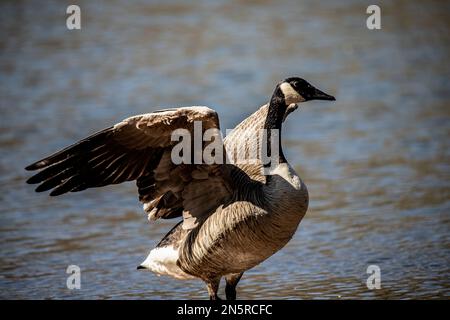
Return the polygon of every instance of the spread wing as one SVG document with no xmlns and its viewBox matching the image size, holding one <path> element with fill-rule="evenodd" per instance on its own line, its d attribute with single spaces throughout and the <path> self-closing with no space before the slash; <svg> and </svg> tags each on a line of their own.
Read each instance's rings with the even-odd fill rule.
<svg viewBox="0 0 450 320">
<path fill-rule="evenodd" d="M 212 128 L 219 129 L 219 121 L 216 112 L 206 107 L 188 107 L 183 108 L 163 110 L 147 114 L 130 117 L 115 125 L 94 134 L 56 153 L 28 166 L 25 170 L 42 170 L 26 181 L 32 184 L 38 184 L 37 192 L 52 190 L 50 195 L 55 196 L 70 192 L 76 192 L 90 188 L 136 180 L 140 201 L 144 203 L 144 209 L 152 219 L 177 217 L 183 215 L 183 228 L 189 229 L 195 226 L 199 220 L 206 216 L 231 197 L 232 191 L 229 168 L 225 165 L 189 164 L 174 164 L 171 159 L 172 147 L 179 142 L 171 139 L 172 132 L 177 129 L 186 129 L 193 137 L 194 121 L 202 121 L 202 131 Z M 220 138 L 220 134 L 210 141 Z"/>
</svg>

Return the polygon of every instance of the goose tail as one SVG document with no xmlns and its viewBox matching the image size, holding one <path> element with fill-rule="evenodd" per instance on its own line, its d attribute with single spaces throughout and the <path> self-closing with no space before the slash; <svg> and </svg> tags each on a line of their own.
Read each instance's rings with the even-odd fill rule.
<svg viewBox="0 0 450 320">
<path fill-rule="evenodd" d="M 165 275 L 173 277 L 177 279 L 191 279 L 195 278 L 182 270 L 178 267 L 177 262 L 179 255 L 180 244 L 186 233 L 186 231 L 182 229 L 182 220 L 166 235 L 154 249 L 152 249 L 147 257 L 137 268 L 139 270 L 148 270 L 160 275 Z"/>
</svg>

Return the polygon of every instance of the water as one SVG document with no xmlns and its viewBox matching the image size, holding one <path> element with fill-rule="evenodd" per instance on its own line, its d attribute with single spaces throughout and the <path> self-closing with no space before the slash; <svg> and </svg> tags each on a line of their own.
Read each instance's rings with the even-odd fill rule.
<svg viewBox="0 0 450 320">
<path fill-rule="evenodd" d="M 131 183 L 52 198 L 35 192 L 25 181 L 29 174 L 22 169 L 33 161 L 128 116 L 171 106 L 188 105 L 207 105 L 219 111 L 223 128 L 232 128 L 268 99 L 276 82 L 290 75 L 300 75 L 336 97 L 336 103 L 309 102 L 290 116 L 284 129 L 284 147 L 286 155 L 308 186 L 311 198 L 309 210 L 293 240 L 281 251 L 259 266 L 245 274 L 239 286 L 238 297 L 248 299 L 450 298 L 450 146 L 449 35 L 450 5 L 443 2 L 382 2 L 382 30 L 370 31 L 365 26 L 367 2 L 355 1 L 262 1 L 208 2 L 187 5 L 179 1 L 154 4 L 145 2 L 79 1 L 82 11 L 82 31 L 68 31 L 65 26 L 65 5 L 57 1 L 4 1 L 0 3 L 0 105 L 1 109 L 0 208 L 0 298 L 115 299 L 143 298 L 153 299 L 206 298 L 206 292 L 201 281 L 178 281 L 134 270 L 150 250 L 176 221 L 163 221 L 148 225 L 137 199 L 135 185 Z M 82 271 L 81 290 L 67 290 L 65 269 L 72 264 L 79 265 Z M 381 268 L 381 290 L 368 290 L 366 269 L 373 263 Z"/>
</svg>

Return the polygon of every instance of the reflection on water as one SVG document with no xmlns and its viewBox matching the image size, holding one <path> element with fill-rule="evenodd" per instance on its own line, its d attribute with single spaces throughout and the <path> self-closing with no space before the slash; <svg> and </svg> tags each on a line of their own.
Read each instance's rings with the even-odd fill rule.
<svg viewBox="0 0 450 320">
<path fill-rule="evenodd" d="M 58 1 L 46 1 L 47 5 L 26 1 L 0 3 L 0 104 L 1 108 L 0 207 L 0 281 L 2 298 L 206 298 L 203 284 L 198 281 L 181 282 L 147 273 L 138 272 L 134 269 L 174 222 L 164 221 L 149 225 L 143 216 L 133 183 L 54 198 L 35 193 L 24 182 L 28 174 L 22 168 L 32 161 L 127 116 L 154 110 L 160 106 L 207 105 L 219 111 L 223 128 L 231 128 L 268 99 L 276 82 L 289 75 L 300 75 L 338 98 L 336 103 L 310 102 L 288 118 L 284 140 L 287 155 L 308 186 L 311 198 L 309 210 L 296 235 L 286 248 L 244 276 L 239 288 L 239 298 L 301 299 L 356 298 L 450 298 L 450 155 L 449 32 L 449 5 L 439 1 L 420 4 L 409 2 L 382 2 L 382 31 L 370 31 L 365 28 L 365 6 L 356 1 L 310 1 L 262 1 L 206 2 L 191 7 L 175 0 L 162 4 L 110 1 L 82 1 L 82 31 L 68 31 L 65 27 L 65 8 Z M 372 292 L 365 287 L 366 269 L 372 263 L 381 267 L 383 289 Z M 66 290 L 66 269 L 69 264 L 78 264 L 82 271 L 82 290 Z"/>
</svg>

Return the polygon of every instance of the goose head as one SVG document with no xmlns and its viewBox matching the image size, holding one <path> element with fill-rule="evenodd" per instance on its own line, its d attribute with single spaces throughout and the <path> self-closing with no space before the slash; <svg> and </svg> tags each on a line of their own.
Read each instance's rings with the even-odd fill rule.
<svg viewBox="0 0 450 320">
<path fill-rule="evenodd" d="M 281 82 L 278 86 L 279 87 L 279 91 L 282 95 L 286 106 L 290 106 L 291 104 L 295 104 L 307 101 L 316 100 L 325 100 L 334 101 L 335 99 L 333 96 L 329 95 L 318 89 L 313 86 L 305 80 L 301 78 L 297 77 L 290 77 Z"/>
</svg>

